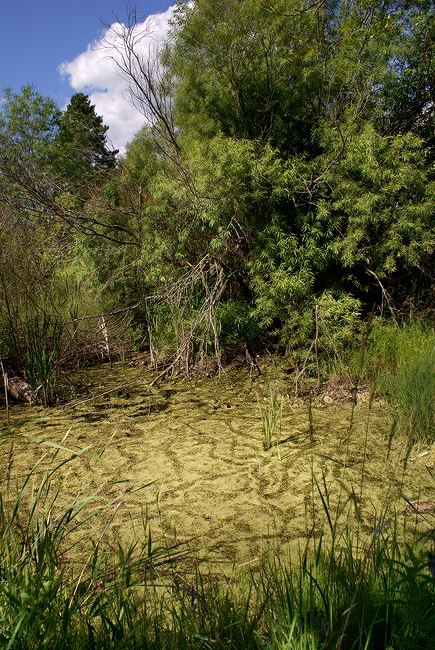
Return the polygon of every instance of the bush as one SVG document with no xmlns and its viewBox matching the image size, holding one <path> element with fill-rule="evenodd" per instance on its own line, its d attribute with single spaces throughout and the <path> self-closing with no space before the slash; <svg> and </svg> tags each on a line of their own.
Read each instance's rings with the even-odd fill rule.
<svg viewBox="0 0 435 650">
<path fill-rule="evenodd" d="M 252 312 L 250 308 L 246 303 L 237 301 L 230 300 L 220 304 L 217 310 L 217 319 L 219 324 L 220 336 L 220 341 L 223 346 L 230 345 L 238 345 L 245 342 L 251 344 L 255 344 L 258 340 L 261 334 L 261 330 L 256 319 L 252 317 Z"/>
</svg>

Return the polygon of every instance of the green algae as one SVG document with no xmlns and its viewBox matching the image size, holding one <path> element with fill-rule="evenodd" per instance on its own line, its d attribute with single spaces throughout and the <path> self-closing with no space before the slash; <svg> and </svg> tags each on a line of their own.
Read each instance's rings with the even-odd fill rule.
<svg viewBox="0 0 435 650">
<path fill-rule="evenodd" d="M 252 384 L 246 371 L 232 371 L 222 376 L 191 381 L 176 379 L 151 387 L 153 376 L 131 368 L 101 366 L 73 376 L 64 389 L 64 404 L 50 410 L 14 404 L 11 410 L 11 430 L 4 428 L 0 453 L 2 494 L 16 495 L 14 484 L 21 484 L 36 462 L 40 462 L 33 476 L 34 483 L 63 459 L 74 456 L 74 462 L 61 467 L 51 479 L 60 491 L 56 506 L 59 512 L 78 495 L 93 495 L 94 506 L 106 509 L 82 528 L 75 552 L 82 552 L 90 542 L 95 547 L 103 538 L 110 548 L 144 539 L 144 515 L 155 539 L 170 546 L 175 539 L 190 548 L 191 556 L 222 567 L 249 562 L 255 566 L 270 549 L 284 558 L 302 550 L 310 539 L 328 531 L 329 521 L 350 526 L 362 548 L 368 545 L 380 521 L 406 521 L 409 532 L 433 526 L 432 513 L 407 512 L 407 501 L 423 500 L 432 503 L 434 484 L 430 470 L 435 464 L 435 451 L 407 458 L 406 441 L 397 436 L 391 437 L 392 417 L 385 403 L 373 400 L 368 393 L 359 395 L 357 400 L 324 398 L 311 403 L 294 399 L 288 379 L 275 368 L 265 368 Z M 278 435 L 279 447 L 265 451 L 260 405 L 267 402 L 272 388 L 282 396 L 282 418 Z M 5 409 L 0 414 L 6 424 Z"/>
</svg>

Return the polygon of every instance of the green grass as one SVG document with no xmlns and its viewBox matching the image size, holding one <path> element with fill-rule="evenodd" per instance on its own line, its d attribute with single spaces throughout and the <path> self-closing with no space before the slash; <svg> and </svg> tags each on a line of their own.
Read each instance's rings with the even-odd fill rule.
<svg viewBox="0 0 435 650">
<path fill-rule="evenodd" d="M 276 437 L 277 431 L 281 427 L 283 403 L 278 391 L 271 389 L 266 405 L 263 406 L 257 398 L 261 418 L 264 437 L 264 446 L 265 450 L 270 450 L 275 441 L 279 455 L 279 448 L 278 441 Z"/>
<path fill-rule="evenodd" d="M 365 356 L 365 372 L 367 377 L 375 381 L 378 388 L 389 400 L 396 409 L 399 428 L 407 434 L 411 444 L 419 443 L 423 445 L 432 444 L 435 440 L 435 333 L 433 328 L 416 324 L 399 327 L 385 323 L 379 323 L 374 326 L 369 339 Z"/>
<path fill-rule="evenodd" d="M 89 516 L 104 516 L 102 509 L 92 506 L 92 500 L 76 500 L 55 522 L 48 517 L 55 509 L 57 494 L 51 494 L 49 477 L 45 476 L 26 502 L 25 493 L 33 472 L 18 492 L 12 511 L 2 502 L 0 510 L 1 539 L 0 590 L 0 648 L 156 648 L 181 649 L 230 648 L 296 650 L 325 650 L 333 648 L 368 650 L 415 650 L 434 647 L 435 637 L 434 580 L 428 570 L 426 556 L 414 545 L 401 544 L 397 521 L 380 521 L 367 548 L 359 548 L 346 532 L 335 533 L 329 542 L 322 536 L 312 543 L 292 566 L 274 555 L 266 556 L 261 570 L 240 572 L 224 580 L 200 571 L 185 577 L 169 570 L 174 558 L 153 543 L 149 535 L 144 545 L 119 546 L 116 554 L 109 555 L 102 544 L 92 547 L 80 562 L 71 560 L 70 533 L 79 526 L 90 506 Z"/>
<path fill-rule="evenodd" d="M 45 407 L 54 404 L 56 400 L 56 394 L 55 389 L 59 371 L 59 365 L 64 329 L 64 322 L 56 317 L 43 313 L 26 318 L 24 322 L 26 345 L 25 371 L 33 390 L 34 397 L 40 400 Z"/>
</svg>

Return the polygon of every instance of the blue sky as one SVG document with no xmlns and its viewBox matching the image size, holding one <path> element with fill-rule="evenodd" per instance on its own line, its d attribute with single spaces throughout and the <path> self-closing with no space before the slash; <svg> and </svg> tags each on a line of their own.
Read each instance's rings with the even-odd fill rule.
<svg viewBox="0 0 435 650">
<path fill-rule="evenodd" d="M 0 90 L 9 86 L 17 93 L 25 83 L 33 83 L 41 95 L 53 97 L 60 107 L 64 107 L 74 92 L 86 92 L 110 128 L 109 134 L 115 146 L 122 148 L 145 119 L 135 114 L 123 102 L 123 90 L 115 79 L 111 83 L 111 72 L 106 61 L 91 55 L 90 48 L 97 45 L 98 37 L 104 34 L 104 25 L 112 25 L 116 16 L 122 21 L 126 20 L 126 2 L 122 0 L 4 0 L 0 15 L 3 27 L 0 40 Z M 172 3 L 168 0 L 137 0 L 138 15 L 145 17 L 151 14 L 165 14 L 156 21 L 156 31 L 162 34 L 169 15 L 168 10 Z M 63 63 L 63 76 L 60 70 Z"/>
</svg>

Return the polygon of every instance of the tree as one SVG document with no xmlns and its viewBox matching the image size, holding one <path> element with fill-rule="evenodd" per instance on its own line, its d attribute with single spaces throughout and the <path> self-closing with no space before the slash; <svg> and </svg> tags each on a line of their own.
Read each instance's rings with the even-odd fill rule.
<svg viewBox="0 0 435 650">
<path fill-rule="evenodd" d="M 279 147 L 283 153 L 307 150 L 311 144 L 310 132 L 316 120 L 320 75 L 319 63 L 314 56 L 312 39 L 315 34 L 316 13 L 312 11 L 304 12 L 300 10 L 301 3 L 297 0 L 285 4 L 295 15 L 291 22 L 281 13 L 266 9 L 264 4 L 251 0 L 240 2 L 236 0 L 200 0 L 194 3 L 180 4 L 174 18 L 173 35 L 164 55 L 164 61 L 174 78 L 175 116 L 182 129 L 193 131 L 206 138 L 221 133 L 226 136 L 241 139 L 257 140 Z"/>
<path fill-rule="evenodd" d="M 76 93 L 71 99 L 65 111 L 58 116 L 58 132 L 54 144 L 54 152 L 55 162 L 59 167 L 63 179 L 67 181 L 69 186 L 79 186 L 84 187 L 91 182 L 96 183 L 104 182 L 105 173 L 115 168 L 117 151 L 109 149 L 107 145 L 107 135 L 108 127 L 103 124 L 103 118 L 97 115 L 94 107 L 87 96 L 81 93 Z"/>
<path fill-rule="evenodd" d="M 0 167 L 1 181 L 13 189 L 13 195 L 25 211 L 33 211 L 34 217 L 61 224 L 69 232 L 78 231 L 91 236 L 113 241 L 122 245 L 138 245 L 133 231 L 125 225 L 123 210 L 118 220 L 112 205 L 102 191 L 114 168 L 116 152 L 106 149 L 106 127 L 102 125 L 102 118 L 96 115 L 87 98 L 79 95 L 70 110 L 64 128 L 62 115 L 52 101 L 41 96 L 30 86 L 26 86 L 20 95 L 7 91 L 0 122 L 1 128 Z M 109 207 L 113 212 L 110 220 L 105 219 Z M 60 139 L 64 139 L 64 145 L 60 146 Z"/>
<path fill-rule="evenodd" d="M 274 1 L 198 0 L 194 3 L 178 3 L 173 21 L 171 37 L 160 57 L 147 64 L 137 25 L 131 24 L 116 33 L 118 63 L 131 85 L 132 101 L 151 119 L 147 134 L 157 148 L 145 152 L 138 140 L 126 158 L 141 148 L 145 169 L 162 154 L 168 160 L 155 175 L 144 174 L 141 181 L 142 208 L 141 267 L 150 284 L 169 294 L 189 269 L 196 269 L 206 257 L 222 271 L 226 284 L 218 299 L 243 305 L 242 313 L 278 339 L 313 332 L 315 305 L 319 305 L 339 323 L 352 322 L 382 296 L 402 304 L 415 293 L 414 278 L 428 290 L 432 282 L 430 252 L 435 242 L 431 195 L 433 178 L 427 155 L 428 142 L 406 133 L 430 117 L 429 27 L 431 8 L 427 2 L 325 0 L 306 3 L 299 0 Z M 415 60 L 415 43 L 426 44 L 417 69 L 425 84 L 425 103 L 413 99 L 414 80 L 400 88 Z M 399 108 L 402 98 L 413 118 L 398 126 Z M 213 293 L 203 278 L 203 297 Z"/>
<path fill-rule="evenodd" d="M 4 88 L 0 114 L 0 135 L 2 147 L 6 147 L 22 157 L 29 159 L 36 157 L 42 159 L 47 159 L 51 144 L 56 137 L 60 112 L 55 102 L 49 98 L 45 98 L 35 90 L 34 85 L 28 84 L 21 88 L 21 94 L 13 93 L 10 88 Z"/>
<path fill-rule="evenodd" d="M 198 0 L 177 5 L 170 39 L 162 52 L 144 52 L 149 32 L 138 25 L 134 12 L 126 25 L 116 25 L 107 35 L 107 45 L 128 85 L 131 100 L 149 121 L 128 147 L 126 156 L 117 162 L 107 142 L 107 129 L 86 96 L 78 93 L 37 146 L 14 144 L 12 124 L 3 132 L 13 145 L 0 151 L 2 177 L 26 210 L 58 227 L 80 245 L 114 309 L 120 302 L 146 305 L 139 313 L 155 344 L 160 335 L 167 353 L 187 368 L 192 358 L 212 349 L 219 355 L 219 340 L 234 341 L 236 336 L 260 340 L 261 336 L 290 345 L 306 342 L 323 319 L 344 345 L 360 315 L 371 311 L 374 302 L 386 301 L 390 309 L 415 301 L 417 282 L 420 288 L 418 309 L 429 304 L 433 282 L 432 251 L 435 246 L 433 214 L 433 82 L 432 77 L 433 9 L 427 0 L 313 0 L 265 0 Z M 23 120 L 24 135 L 33 131 Z"/>
<path fill-rule="evenodd" d="M 412 132 L 424 140 L 426 149 L 430 150 L 431 161 L 435 156 L 435 58 L 433 54 L 435 45 L 435 8 L 431 0 L 420 0 L 422 1 L 409 3 L 407 11 L 403 11 L 400 29 L 402 35 L 400 53 L 392 67 L 393 74 L 389 84 L 385 88 L 387 109 L 379 119 L 380 129 L 387 134 Z"/>
<path fill-rule="evenodd" d="M 5 357 L 8 368 L 24 373 L 26 355 L 26 319 L 45 313 L 53 303 L 59 271 L 63 268 L 68 258 L 69 238 L 64 229 L 60 227 L 49 210 L 30 192 L 23 180 L 29 177 L 45 178 L 49 174 L 52 145 L 57 133 L 58 108 L 53 101 L 40 95 L 31 85 L 23 86 L 21 93 L 12 93 L 9 89 L 5 89 L 0 118 L 0 193 L 2 198 L 0 210 L 0 354 Z"/>
</svg>

